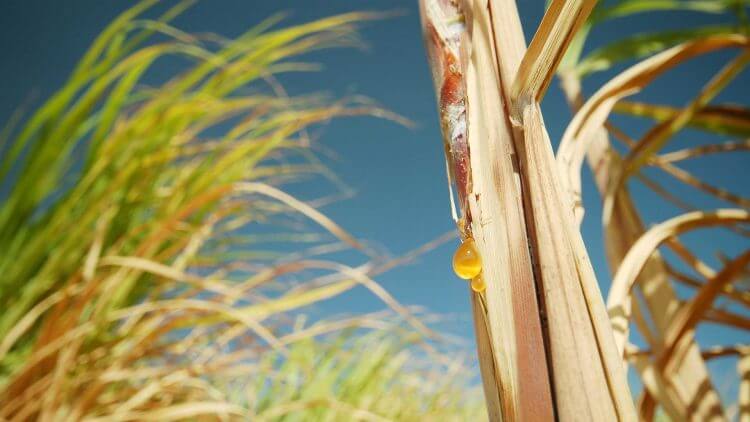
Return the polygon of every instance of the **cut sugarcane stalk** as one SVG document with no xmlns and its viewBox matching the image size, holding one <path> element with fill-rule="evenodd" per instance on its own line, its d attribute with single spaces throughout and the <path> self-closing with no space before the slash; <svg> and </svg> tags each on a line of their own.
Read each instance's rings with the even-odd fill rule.
<svg viewBox="0 0 750 422">
<path fill-rule="evenodd" d="M 481 256 L 486 293 L 472 295 L 479 359 L 491 420 L 635 420 L 635 413 L 621 359 L 617 351 L 602 298 L 575 221 L 569 199 L 559 184 L 554 157 L 537 101 L 568 42 L 548 43 L 561 33 L 570 38 L 594 2 L 576 2 L 577 7 L 553 1 L 550 17 L 545 18 L 534 42 L 544 47 L 527 52 L 515 3 L 510 0 L 468 0 L 460 3 L 448 0 L 421 0 L 423 25 L 438 96 L 450 181 L 456 184 L 460 213 L 454 212 L 461 236 L 474 239 Z M 523 60 L 542 78 L 519 78 L 517 71 Z M 550 54 L 550 48 L 560 49 L 559 54 Z M 585 14 L 572 19 L 571 13 Z"/>
</svg>

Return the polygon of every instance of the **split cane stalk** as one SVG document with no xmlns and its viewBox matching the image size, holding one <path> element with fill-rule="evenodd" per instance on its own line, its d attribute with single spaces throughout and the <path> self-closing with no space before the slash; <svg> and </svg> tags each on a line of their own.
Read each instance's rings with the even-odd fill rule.
<svg viewBox="0 0 750 422">
<path fill-rule="evenodd" d="M 512 0 L 420 0 L 423 28 L 437 91 L 450 185 L 455 186 L 458 208 L 453 213 L 463 240 L 473 239 L 483 259 L 482 271 L 487 287 L 484 293 L 471 293 L 480 364 L 488 409 L 491 420 L 635 420 L 635 414 L 621 359 L 616 349 L 603 300 L 572 212 L 571 200 L 559 185 L 554 157 L 538 103 L 570 39 L 593 7 L 593 1 L 553 1 L 527 53 L 516 6 Z"/>
</svg>

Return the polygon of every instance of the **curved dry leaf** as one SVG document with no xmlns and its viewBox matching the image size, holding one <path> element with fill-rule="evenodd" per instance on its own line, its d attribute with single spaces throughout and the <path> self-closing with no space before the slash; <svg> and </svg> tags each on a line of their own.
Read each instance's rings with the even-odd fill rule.
<svg viewBox="0 0 750 422">
<path fill-rule="evenodd" d="M 615 339 L 619 350 L 622 355 L 627 339 L 627 330 L 618 329 L 618 327 L 627 327 L 631 312 L 630 292 L 648 259 L 664 241 L 687 231 L 705 227 L 736 224 L 740 222 L 750 222 L 750 212 L 738 209 L 723 209 L 710 212 L 704 212 L 700 211 L 684 214 L 666 221 L 655 226 L 649 230 L 632 246 L 623 260 L 613 280 L 607 301 L 607 305 L 614 330 Z"/>
<path fill-rule="evenodd" d="M 719 187 L 714 186 L 698 178 L 687 171 L 668 162 L 664 162 L 657 157 L 651 157 L 651 164 L 683 183 L 702 191 L 707 194 L 741 207 L 746 208 L 750 207 L 750 200 Z M 657 194 L 685 211 L 693 211 L 698 208 L 681 199 L 664 188 L 658 182 L 637 171 L 636 177 Z M 628 147 L 634 147 L 637 142 L 613 124 L 608 122 L 604 125 L 614 137 L 622 142 Z M 750 236 L 750 231 L 740 227 L 730 226 L 728 229 L 744 236 Z M 605 205 L 613 206 L 614 193 L 604 190 L 605 201 L 610 200 L 611 202 Z M 718 147 L 724 149 L 739 150 L 743 148 L 733 142 L 731 147 Z M 708 145 L 706 149 L 712 149 L 713 145 Z M 605 218 L 605 222 L 610 221 Z"/>
<path fill-rule="evenodd" d="M 169 373 L 162 377 L 151 378 L 147 383 L 139 388 L 138 391 L 125 401 L 117 405 L 108 416 L 127 414 L 142 405 L 147 403 L 148 400 L 160 392 L 165 386 L 176 383 L 183 383 L 190 377 L 186 371 L 178 371 Z"/>
<path fill-rule="evenodd" d="M 750 318 L 744 315 L 722 309 L 712 308 L 708 308 L 703 315 L 703 321 L 710 322 L 714 324 L 724 325 L 725 326 L 740 330 L 750 331 Z"/>
<path fill-rule="evenodd" d="M 739 355 L 750 354 L 750 345 L 738 344 L 739 345 L 727 346 L 715 346 L 702 350 L 701 352 L 704 359 L 709 359 L 718 358 L 726 356 Z"/>
<path fill-rule="evenodd" d="M 666 270 L 670 277 L 677 282 L 691 288 L 698 289 L 702 288 L 704 283 L 682 272 L 678 271 L 674 268 L 668 265 L 667 265 Z M 731 285 L 725 285 L 722 290 L 721 294 L 727 298 L 743 306 L 750 307 L 750 292 L 738 290 Z"/>
<path fill-rule="evenodd" d="M 343 275 L 352 279 L 357 283 L 361 284 L 368 289 L 425 336 L 429 338 L 436 338 L 435 333 L 427 327 L 404 306 L 400 303 L 381 286 L 371 278 L 362 270 L 334 262 L 320 261 L 312 261 L 319 268 L 327 268 L 335 270 Z M 352 283 L 348 279 L 343 283 Z"/>
<path fill-rule="evenodd" d="M 229 296 L 235 292 L 228 281 L 214 280 L 196 276 L 182 271 L 173 267 L 149 259 L 137 257 L 115 256 L 107 256 L 99 260 L 99 266 L 111 266 L 145 272 L 174 281 L 181 281 L 209 292 L 213 292 L 221 294 L 225 296 Z"/>
<path fill-rule="evenodd" d="M 313 260 L 294 262 L 294 270 L 309 269 L 323 269 L 332 270 L 337 273 L 327 275 L 315 280 L 311 280 L 308 284 L 315 287 L 300 291 L 291 291 L 284 295 L 275 299 L 241 308 L 236 311 L 253 318 L 263 319 L 274 313 L 288 312 L 299 308 L 337 296 L 359 284 L 364 286 L 422 334 L 429 338 L 437 338 L 436 334 L 410 312 L 405 306 L 401 304 L 371 277 L 368 273 L 373 272 L 367 264 L 356 268 L 330 261 Z M 221 316 L 212 316 L 200 320 L 207 323 L 217 322 L 221 321 Z"/>
<path fill-rule="evenodd" d="M 690 302 L 681 308 L 665 333 L 664 344 L 660 354 L 659 365 L 663 368 L 672 356 L 673 352 L 688 332 L 694 328 L 719 294 L 724 286 L 730 283 L 743 272 L 750 262 L 750 249 L 729 263 L 713 278 L 704 285 Z"/>
<path fill-rule="evenodd" d="M 679 45 L 640 62 L 621 73 L 606 84 L 584 104 L 566 129 L 557 152 L 557 162 L 560 169 L 562 184 L 568 190 L 573 203 L 580 199 L 581 185 L 580 173 L 585 154 L 596 132 L 603 126 L 616 103 L 623 98 L 637 93 L 660 75 L 685 61 L 697 56 L 721 49 L 750 46 L 750 38 L 742 35 L 719 35 L 699 39 Z M 582 216 L 582 211 L 575 214 Z"/>
<path fill-rule="evenodd" d="M 734 142 L 727 142 L 716 144 L 703 145 L 695 148 L 687 148 L 673 151 L 659 155 L 656 160 L 660 162 L 672 162 L 696 158 L 704 155 L 728 152 L 741 151 L 745 151 L 750 150 L 750 139 L 746 139 L 746 140 Z"/>
<path fill-rule="evenodd" d="M 22 366 L 13 373 L 4 387 L 4 392 L 9 391 L 13 391 L 14 384 L 20 380 L 22 381 L 24 376 L 30 372 L 34 371 L 41 362 L 58 352 L 69 344 L 84 337 L 92 332 L 97 326 L 92 322 L 86 322 L 75 327 L 49 342 L 43 344 L 26 358 Z"/>
<path fill-rule="evenodd" d="M 387 329 L 393 325 L 386 322 L 382 319 L 385 315 L 381 313 L 376 313 L 365 316 L 331 321 L 324 321 L 311 326 L 307 328 L 298 330 L 291 333 L 280 338 L 280 341 L 285 344 L 289 344 L 304 339 L 319 336 L 323 334 L 355 328 Z"/>
<path fill-rule="evenodd" d="M 642 316 L 649 321 L 649 331 L 657 343 L 650 343 L 651 347 L 657 347 L 674 313 L 680 307 L 675 291 L 669 283 L 660 254 L 655 252 L 647 262 L 639 277 L 639 291 L 643 295 L 643 309 L 635 305 L 633 309 L 634 321 L 638 329 L 643 331 L 643 325 L 639 318 L 639 310 L 649 314 Z M 699 349 L 695 343 L 687 352 L 680 368 L 665 376 L 669 379 L 668 385 L 673 391 L 662 396 L 680 401 L 668 405 L 673 408 L 684 408 L 688 402 L 696 406 L 692 416 L 700 419 L 704 415 L 724 415 L 719 397 L 711 383 L 707 369 L 702 361 Z M 606 227 L 608 256 L 615 272 L 630 248 L 646 231 L 629 192 L 623 190 L 618 196 L 618 205 L 614 210 L 612 219 Z M 606 130 L 599 130 L 592 146 L 586 153 L 589 164 L 597 176 L 597 187 L 601 192 L 605 191 L 609 171 L 619 165 L 619 154 L 611 149 Z M 606 124 L 610 133 L 623 140 L 629 146 L 629 137 L 610 124 Z M 628 326 L 618 326 L 613 329 L 621 331 L 620 335 L 627 338 Z M 649 400 L 654 396 L 649 394 L 642 397 Z M 640 301 L 633 304 L 640 305 Z"/>
<path fill-rule="evenodd" d="M 717 133 L 729 136 L 742 137 L 750 136 L 750 110 L 741 106 L 724 104 L 725 105 L 712 105 L 704 107 L 696 112 L 687 124 L 692 127 L 713 133 Z M 671 119 L 680 112 L 679 108 L 666 105 L 659 105 L 633 101 L 619 101 L 613 109 L 614 112 L 629 115 L 647 118 L 660 122 Z"/>
<path fill-rule="evenodd" d="M 666 201 L 671 203 L 683 211 L 693 211 L 698 210 L 698 208 L 688 203 L 678 196 L 674 194 L 655 180 L 647 176 L 643 172 L 638 172 L 635 177 L 655 193 L 660 196 Z"/>
<path fill-rule="evenodd" d="M 706 106 L 735 78 L 740 74 L 750 60 L 750 51 L 744 51 L 726 65 L 704 86 L 696 97 L 671 119 L 664 121 L 648 131 L 623 160 L 623 164 L 625 172 L 624 176 L 632 174 L 648 161 L 652 155 L 664 146 L 673 135 L 684 127 L 691 120 L 693 115 Z"/>
<path fill-rule="evenodd" d="M 8 332 L 0 343 L 0 361 L 5 358 L 7 354 L 15 343 L 31 328 L 42 315 L 62 300 L 69 296 L 79 294 L 84 287 L 78 284 L 74 284 L 65 289 L 56 292 L 50 295 L 30 309 L 24 315 Z"/>
<path fill-rule="evenodd" d="M 309 205 L 278 189 L 263 183 L 248 182 L 246 183 L 239 183 L 234 185 L 234 190 L 239 193 L 258 193 L 275 199 L 283 203 L 308 217 L 340 239 L 355 248 L 361 250 L 365 250 L 364 246 L 351 235 L 329 218 L 314 208 Z"/>
<path fill-rule="evenodd" d="M 663 162 L 654 160 L 654 165 L 679 181 L 686 184 L 707 194 L 728 202 L 737 206 L 745 208 L 750 208 L 750 199 L 746 198 L 722 188 L 714 186 L 700 179 L 689 172 L 668 162 Z"/>
<path fill-rule="evenodd" d="M 664 377 L 663 373 L 657 370 L 653 364 L 649 356 L 642 352 L 634 353 L 628 357 L 637 371 L 644 386 L 650 395 L 656 399 L 659 404 L 663 406 L 665 412 L 674 420 L 680 420 L 684 415 L 688 414 L 687 410 L 683 405 L 679 397 L 675 397 L 674 389 L 669 388 L 670 381 Z"/>
</svg>

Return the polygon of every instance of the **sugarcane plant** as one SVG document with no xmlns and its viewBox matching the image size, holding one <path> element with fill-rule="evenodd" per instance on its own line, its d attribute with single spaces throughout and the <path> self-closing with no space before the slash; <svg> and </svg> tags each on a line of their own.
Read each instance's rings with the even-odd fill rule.
<svg viewBox="0 0 750 422">
<path fill-rule="evenodd" d="M 597 5 L 595 1 L 551 1 L 527 50 L 515 1 L 507 0 L 420 0 L 424 36 L 436 90 L 448 172 L 452 212 L 462 240 L 454 262 L 459 277 L 474 278 L 470 295 L 486 402 L 491 420 L 653 420 L 657 407 L 673 420 L 721 418 L 727 417 L 702 359 L 712 356 L 747 353 L 747 346 L 735 346 L 711 352 L 697 348 L 693 335 L 696 325 L 704 320 L 742 327 L 747 318 L 713 302 L 720 295 L 747 307 L 747 291 L 735 282 L 746 276 L 750 252 L 724 258 L 724 269 L 714 270 L 689 250 L 676 236 L 700 228 L 725 226 L 746 239 L 747 199 L 704 182 L 673 164 L 678 161 L 714 153 L 748 150 L 747 140 L 659 154 L 662 148 L 686 125 L 724 134 L 747 136 L 749 111 L 742 106 L 712 105 L 711 101 L 743 70 L 749 59 L 745 5 L 737 1 L 698 2 L 630 0 Z M 641 34 L 604 46 L 584 58 L 581 53 L 594 24 L 635 13 L 682 9 L 719 14 L 734 11 L 740 20 L 728 25 Z M 659 75 L 689 59 L 725 48 L 739 52 L 684 108 L 622 101 L 647 86 Z M 582 219 L 581 165 L 587 157 L 602 197 L 604 229 L 613 282 L 605 306 L 579 230 Z M 636 177 L 688 211 L 647 230 L 627 189 L 629 178 Z M 560 76 L 561 86 L 575 113 L 554 155 L 539 105 L 555 74 Z M 655 166 L 675 178 L 736 206 L 731 209 L 699 210 L 676 198 L 640 171 L 643 166 Z M 639 140 L 634 140 L 607 120 L 612 111 L 647 117 L 658 123 Z M 613 77 L 587 100 L 582 96 L 581 79 L 592 72 L 607 70 L 614 62 L 644 59 Z M 678 272 L 664 261 L 657 249 L 665 243 L 704 280 Z M 637 411 L 624 373 L 631 362 L 644 384 Z M 627 340 L 631 318 L 649 344 L 641 350 Z M 673 280 L 698 290 L 691 300 L 680 302 L 671 285 Z M 623 158 L 609 143 L 610 132 L 628 146 Z M 747 397 L 739 396 L 739 413 L 747 417 Z M 747 374 L 746 359 L 740 361 L 741 374 Z"/>
</svg>

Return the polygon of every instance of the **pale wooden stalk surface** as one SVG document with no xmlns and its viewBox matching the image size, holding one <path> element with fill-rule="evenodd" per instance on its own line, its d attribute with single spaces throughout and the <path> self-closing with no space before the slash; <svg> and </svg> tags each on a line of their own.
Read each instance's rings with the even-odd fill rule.
<svg viewBox="0 0 750 422">
<path fill-rule="evenodd" d="M 473 192 L 468 199 L 473 217 L 472 232 L 483 257 L 483 272 L 488 285 L 485 295 L 487 310 L 474 306 L 475 319 L 486 320 L 492 348 L 480 348 L 480 361 L 493 363 L 495 371 L 490 371 L 483 365 L 484 384 L 497 385 L 503 420 L 550 420 L 553 416 L 553 406 L 536 291 L 530 256 L 518 175 L 513 156 L 510 122 L 503 118 L 505 108 L 497 76 L 489 20 L 486 15 L 472 14 L 470 18 L 471 52 L 464 57 L 466 61 L 467 104 Z M 491 404 L 496 399 L 487 397 L 491 416 L 495 416 Z M 486 394 L 492 394 L 492 386 L 485 387 Z M 494 352 L 488 357 L 485 352 Z"/>
<path fill-rule="evenodd" d="M 532 242 L 531 247 L 536 259 L 537 282 L 544 294 L 544 307 L 548 323 L 549 356 L 555 393 L 557 415 L 562 420 L 635 420 L 635 415 L 625 374 L 615 346 L 605 308 L 584 246 L 571 212 L 567 212 L 569 201 L 561 189 L 554 157 L 536 98 L 520 97 L 510 109 L 517 114 L 510 116 L 514 126 L 514 142 L 524 187 L 524 206 L 528 217 Z M 504 98 L 512 98 L 511 90 L 524 53 L 525 45 L 515 3 L 509 0 L 490 1 L 489 12 L 493 18 L 494 34 Z M 538 33 L 552 32 L 541 28 Z M 546 67 L 554 67 L 554 63 L 547 63 Z M 576 20 L 569 20 L 570 24 L 576 24 Z"/>
</svg>

